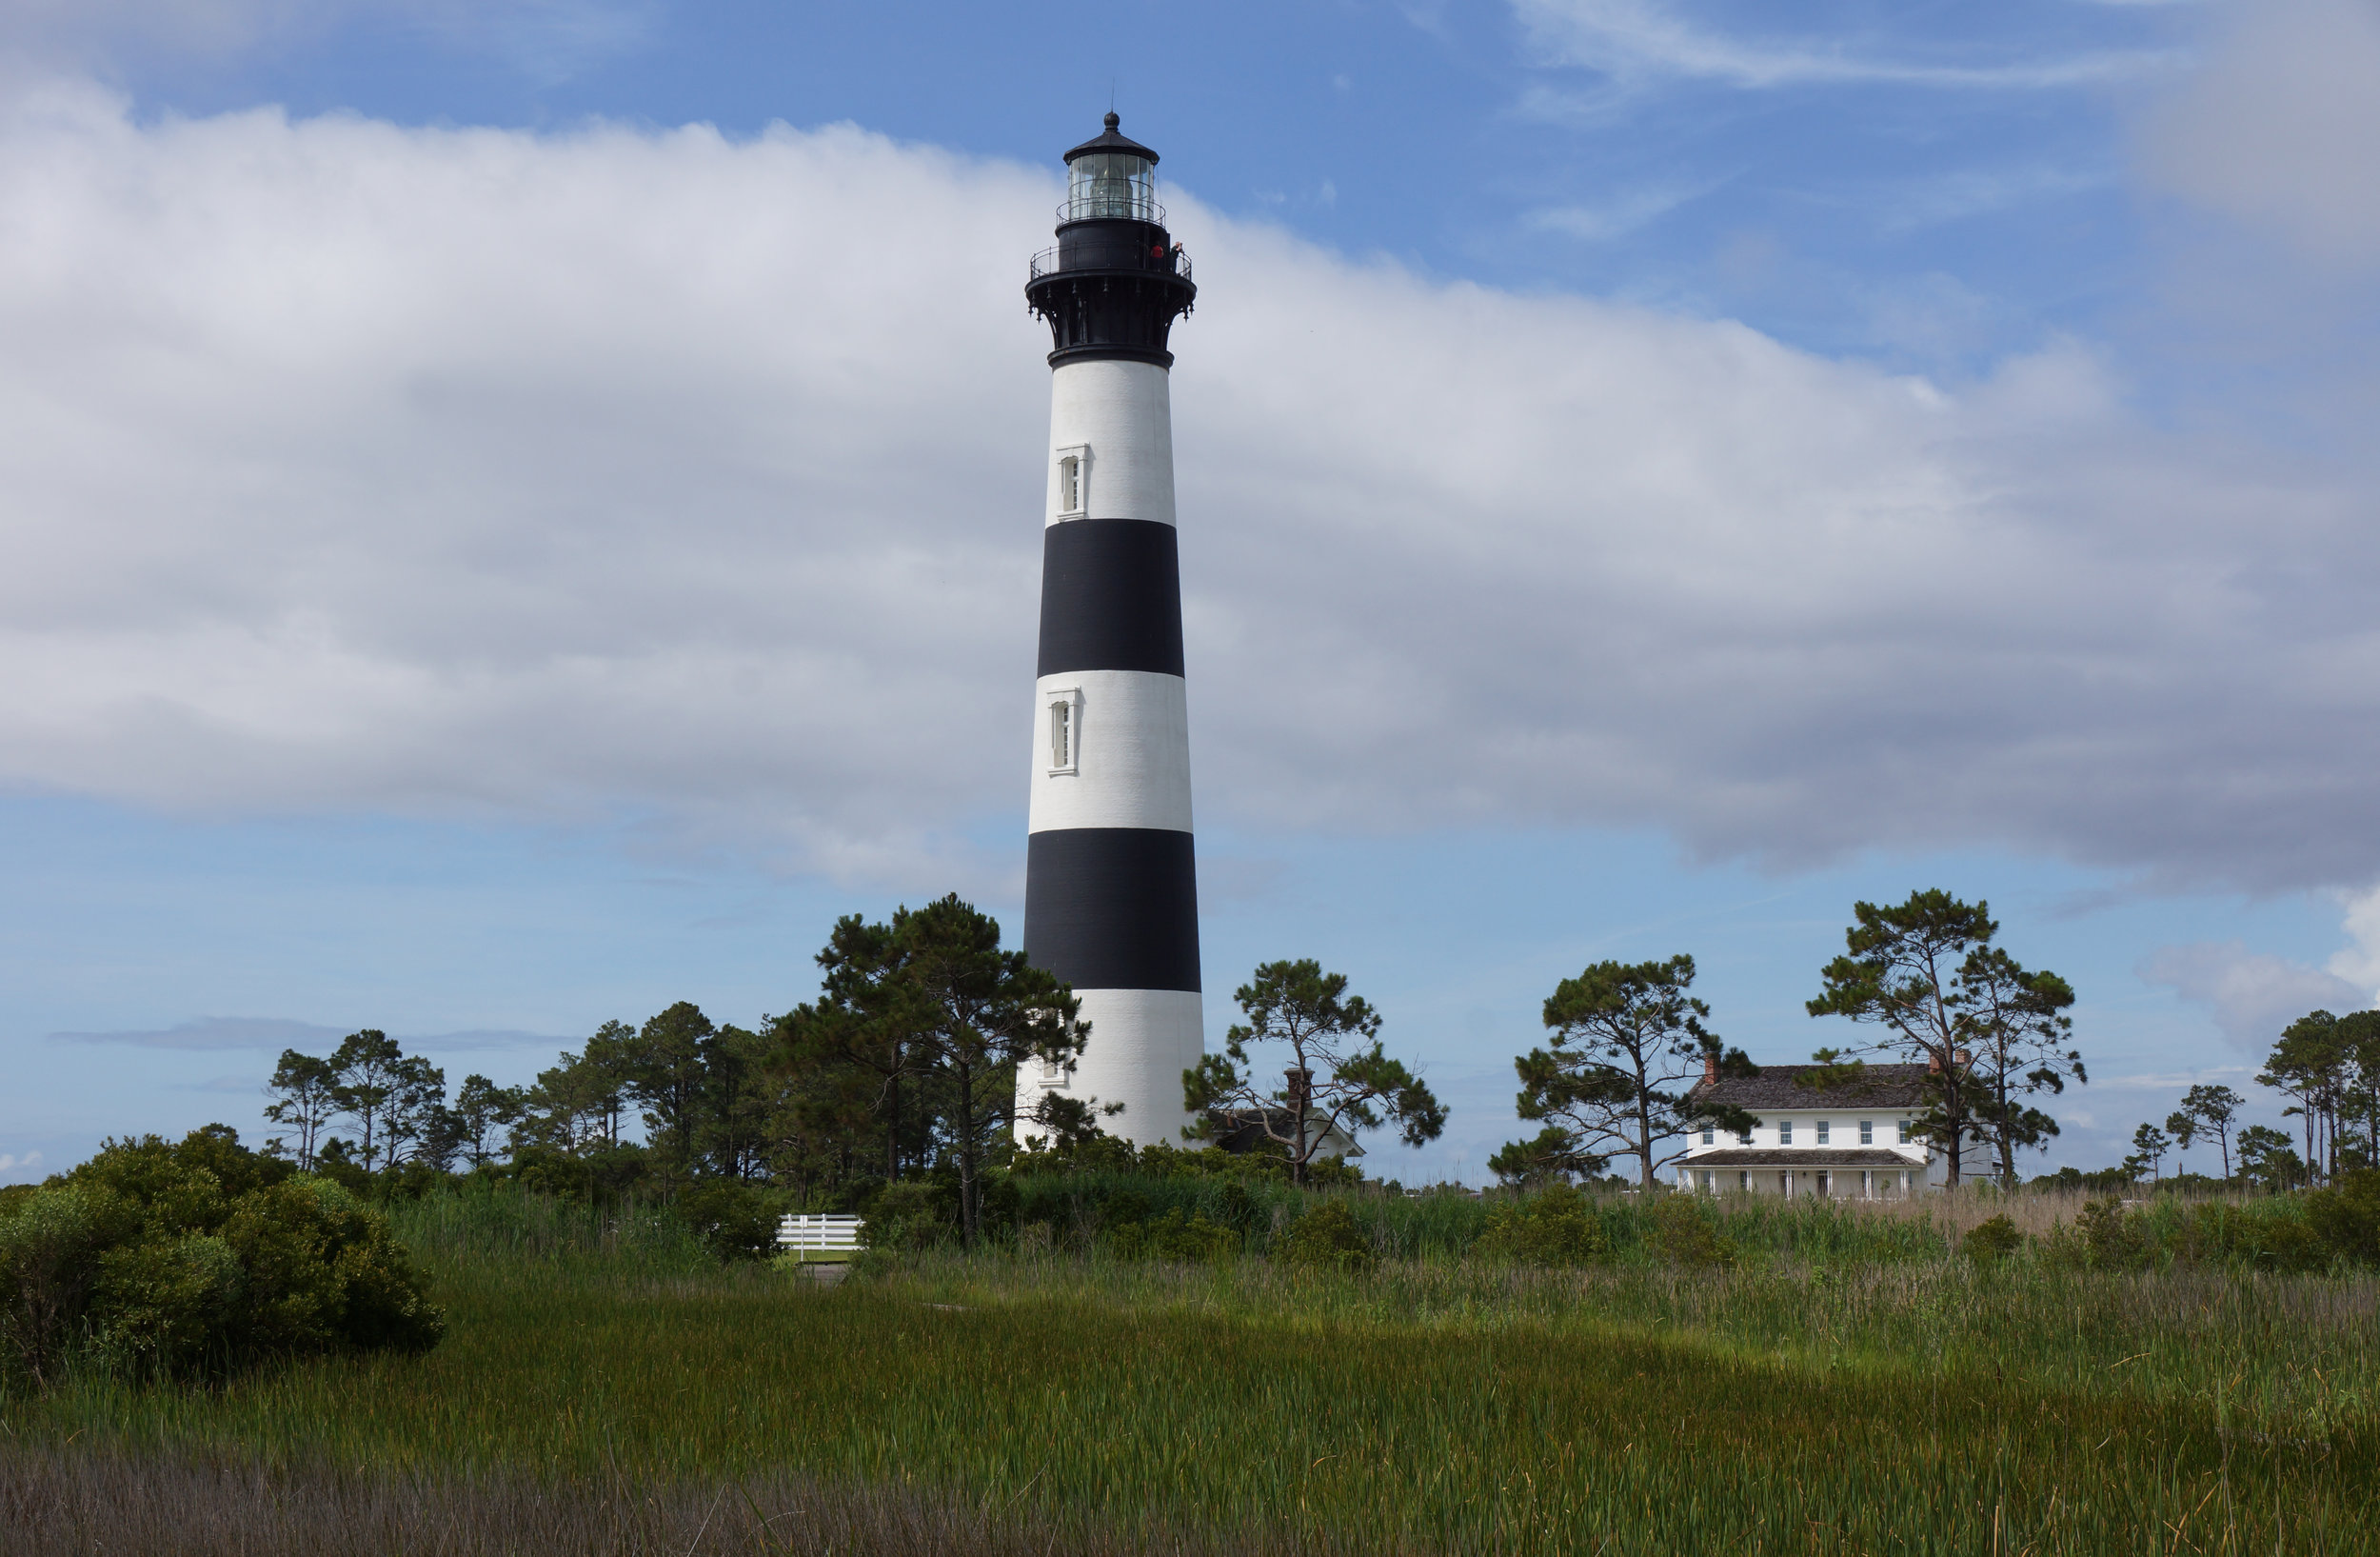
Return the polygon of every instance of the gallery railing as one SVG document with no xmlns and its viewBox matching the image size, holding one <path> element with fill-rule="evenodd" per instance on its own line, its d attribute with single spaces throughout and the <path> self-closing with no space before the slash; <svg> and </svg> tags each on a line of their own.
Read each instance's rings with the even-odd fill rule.
<svg viewBox="0 0 2380 1557">
<path fill-rule="evenodd" d="M 1188 282 L 1194 277 L 1190 258 L 1177 246 L 1167 247 L 1100 236 L 1073 241 L 1035 253 L 1030 262 L 1028 282 L 1062 271 L 1100 270 L 1143 271 L 1168 274 Z"/>
</svg>

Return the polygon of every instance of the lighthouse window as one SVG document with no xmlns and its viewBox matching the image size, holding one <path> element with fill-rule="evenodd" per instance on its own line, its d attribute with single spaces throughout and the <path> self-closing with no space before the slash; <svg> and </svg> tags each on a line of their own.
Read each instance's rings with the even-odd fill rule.
<svg viewBox="0 0 2380 1557">
<path fill-rule="evenodd" d="M 1068 689 L 1053 693 L 1047 705 L 1048 729 L 1048 771 L 1052 776 L 1079 772 L 1081 703 L 1079 689 Z"/>
<path fill-rule="evenodd" d="M 1076 448 L 1060 450 L 1057 468 L 1057 511 L 1061 516 L 1081 515 L 1086 511 L 1087 449 Z"/>
</svg>

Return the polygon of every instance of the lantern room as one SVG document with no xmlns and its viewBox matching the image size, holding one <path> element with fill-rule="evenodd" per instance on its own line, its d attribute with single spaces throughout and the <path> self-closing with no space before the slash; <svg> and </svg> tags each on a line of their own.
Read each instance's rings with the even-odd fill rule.
<svg viewBox="0 0 2380 1557">
<path fill-rule="evenodd" d="M 1119 115 L 1111 111 L 1105 116 L 1103 133 L 1064 153 L 1069 174 L 1067 202 L 1060 220 L 1131 220 L 1161 226 L 1165 217 L 1155 197 L 1155 169 L 1159 154 L 1121 134 Z"/>
</svg>

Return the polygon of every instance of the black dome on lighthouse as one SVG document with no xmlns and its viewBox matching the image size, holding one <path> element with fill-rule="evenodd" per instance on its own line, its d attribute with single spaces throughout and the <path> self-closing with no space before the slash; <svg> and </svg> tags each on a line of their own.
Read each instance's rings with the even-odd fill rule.
<svg viewBox="0 0 2380 1557">
<path fill-rule="evenodd" d="M 1062 160 L 1069 165 L 1081 156 L 1097 153 L 1118 153 L 1142 158 L 1153 165 L 1160 160 L 1159 153 L 1122 135 L 1119 130 L 1120 115 L 1112 110 L 1104 115 L 1103 133 L 1066 151 Z"/>
</svg>

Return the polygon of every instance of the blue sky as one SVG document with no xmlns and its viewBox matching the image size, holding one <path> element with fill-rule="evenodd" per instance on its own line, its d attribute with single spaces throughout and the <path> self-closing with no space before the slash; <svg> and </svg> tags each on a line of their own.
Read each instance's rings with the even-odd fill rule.
<svg viewBox="0 0 2380 1557">
<path fill-rule="evenodd" d="M 1438 1148 L 1378 1153 L 1383 1173 L 1471 1177 L 1512 1133 L 1510 1067 L 1554 982 L 1595 957 L 1696 954 L 1719 1030 L 1771 1061 L 1840 1038 L 1799 1013 L 1854 901 L 1936 885 L 1991 899 L 2018 955 L 2069 975 L 2092 1074 L 2044 1166 L 2107 1163 L 2192 1079 L 2244 1080 L 2278 1021 L 2380 992 L 2380 829 L 2371 814 L 2375 474 L 2370 454 L 2380 123 L 2362 91 L 2380 22 L 2353 2 L 1764 8 L 1632 0 L 1235 8 L 261 3 L 23 8 L 1 27 L 1 523 L 17 564 L 0 596 L 0 854 L 10 876 L 0 991 L 0 1178 L 38 1176 L 118 1132 L 254 1121 L 273 1053 L 368 1024 L 421 1039 L 449 1068 L 522 1081 L 599 1023 L 688 998 L 741 1022 L 801 1001 L 831 918 L 958 888 L 1016 918 L 1043 369 L 1015 289 L 1054 190 L 1054 160 L 1113 100 L 1160 168 L 1204 289 L 1176 371 L 1210 1028 L 1258 959 L 1311 953 L 1350 973 L 1456 1106 Z"/>
</svg>

